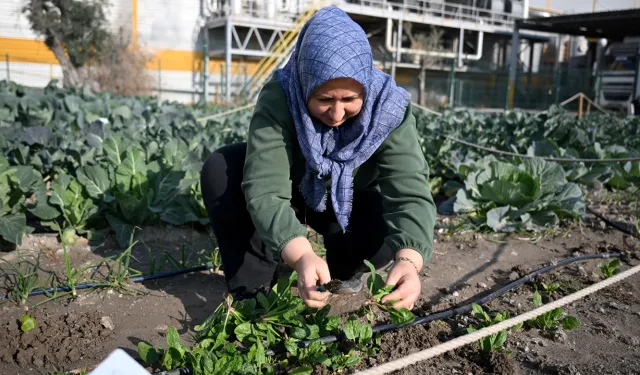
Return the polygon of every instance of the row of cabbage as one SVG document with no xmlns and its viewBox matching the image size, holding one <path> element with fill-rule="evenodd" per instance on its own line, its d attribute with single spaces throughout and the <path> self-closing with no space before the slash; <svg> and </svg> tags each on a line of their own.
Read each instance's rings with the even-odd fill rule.
<svg viewBox="0 0 640 375">
<path fill-rule="evenodd" d="M 66 242 L 73 242 L 77 235 L 99 238 L 113 232 L 121 246 L 128 245 L 135 227 L 165 223 L 170 225 L 207 224 L 207 215 L 201 197 L 199 172 L 205 158 L 220 146 L 245 139 L 251 111 L 238 112 L 215 121 L 197 121 L 201 117 L 219 109 L 159 101 L 151 97 L 116 97 L 107 93 L 95 94 L 83 89 L 61 89 L 52 84 L 43 89 L 28 88 L 8 82 L 0 83 L 0 240 L 19 245 L 24 234 L 36 231 L 59 231 Z M 465 111 L 450 111 L 439 117 L 416 110 L 421 144 L 432 169 L 431 190 L 451 197 L 440 209 L 442 213 L 466 214 L 480 224 L 498 231 L 536 230 L 555 225 L 565 218 L 576 218 L 584 214 L 584 188 L 634 189 L 640 179 L 640 162 L 601 164 L 576 162 L 559 164 L 542 160 L 496 156 L 442 137 L 446 135 L 488 147 L 535 156 L 569 158 L 611 158 L 632 157 L 640 155 L 640 121 L 636 118 L 621 119 L 610 115 L 591 115 L 580 121 L 557 107 L 537 115 L 514 112 L 489 115 Z"/>
</svg>

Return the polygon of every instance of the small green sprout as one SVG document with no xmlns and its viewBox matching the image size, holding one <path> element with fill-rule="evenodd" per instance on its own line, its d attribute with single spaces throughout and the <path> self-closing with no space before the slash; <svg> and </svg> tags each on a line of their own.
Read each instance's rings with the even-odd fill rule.
<svg viewBox="0 0 640 375">
<path fill-rule="evenodd" d="M 25 333 L 27 333 L 36 327 L 36 320 L 30 316 L 26 314 L 22 316 L 20 320 L 21 324 L 21 330 Z"/>
<path fill-rule="evenodd" d="M 510 318 L 509 312 L 496 313 L 492 318 L 480 305 L 474 304 L 472 306 L 473 310 L 472 315 L 478 322 L 469 326 L 466 330 L 467 333 L 471 333 L 476 331 L 499 323 Z M 501 331 L 497 333 L 481 339 L 478 342 L 483 353 L 500 352 L 504 350 L 504 345 L 506 342 L 509 331 L 516 331 L 522 328 L 522 324 L 518 324 L 510 329 Z"/>
<path fill-rule="evenodd" d="M 564 311 L 562 308 L 556 308 L 534 319 L 528 321 L 528 323 L 531 327 L 539 329 L 546 332 L 556 329 L 560 326 L 566 330 L 574 329 L 579 327 L 580 323 L 576 317 L 570 316 L 565 316 L 563 319 Z M 540 293 L 536 290 L 534 293 L 533 300 L 534 305 L 538 307 L 543 305 Z"/>
<path fill-rule="evenodd" d="M 620 260 L 621 259 L 617 258 L 608 263 L 604 263 L 600 265 L 600 269 L 606 279 L 607 278 L 612 277 L 620 272 L 619 265 L 620 267 Z"/>
</svg>

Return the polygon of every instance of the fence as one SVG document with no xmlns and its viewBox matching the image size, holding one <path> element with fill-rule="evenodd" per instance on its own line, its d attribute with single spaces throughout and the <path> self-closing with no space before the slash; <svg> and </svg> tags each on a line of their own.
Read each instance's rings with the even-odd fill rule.
<svg viewBox="0 0 640 375">
<path fill-rule="evenodd" d="M 147 65 L 147 71 L 150 81 L 151 93 L 157 96 L 162 100 L 174 100 L 184 102 L 197 102 L 201 100 L 203 95 L 203 69 L 202 62 L 196 60 L 191 70 L 173 70 L 169 64 L 163 64 L 163 59 L 155 58 Z M 38 87 L 44 87 L 53 80 L 62 81 L 63 75 L 60 65 L 55 63 L 33 62 L 33 59 L 22 58 L 16 55 L 2 54 L 0 58 L 0 80 L 9 80 L 25 86 Z M 210 64 L 211 69 L 208 74 L 209 89 L 208 94 L 208 101 L 215 103 L 225 102 L 226 91 L 226 67 L 224 63 L 220 64 L 214 62 Z M 249 79 L 249 70 L 248 65 L 234 62 L 231 67 L 231 92 L 233 97 L 244 86 Z"/>
<path fill-rule="evenodd" d="M 442 71 L 428 71 L 425 75 L 425 104 L 431 106 L 441 106 L 444 97 L 447 106 L 466 107 L 484 109 L 504 109 L 507 105 L 508 94 L 509 72 L 508 68 L 491 71 L 460 72 Z M 563 66 L 556 70 L 548 68 L 533 74 L 519 69 L 516 76 L 516 88 L 514 102 L 516 108 L 531 110 L 545 109 L 554 104 L 558 104 L 580 92 L 595 98 L 595 79 L 590 70 L 573 68 Z M 418 78 L 411 84 L 418 88 Z"/>
<path fill-rule="evenodd" d="M 495 70 L 463 71 L 425 71 L 424 104 L 431 107 L 463 107 L 500 110 L 506 108 L 507 102 L 509 73 L 508 68 Z M 587 69 L 579 69 L 562 66 L 558 69 L 544 68 L 534 74 L 520 69 L 517 73 L 514 104 L 516 108 L 532 110 L 541 110 L 562 102 L 580 92 L 595 98 L 595 76 Z M 196 102 L 202 99 L 203 87 L 202 65 L 194 66 L 192 71 L 179 71 L 167 70 L 163 68 L 162 60 L 154 60 L 148 71 L 153 80 L 152 90 L 161 100 L 174 100 L 186 102 Z M 53 79 L 62 80 L 62 70 L 58 64 L 30 63 L 5 53 L 0 70 L 0 80 L 7 79 L 29 86 L 44 87 Z M 208 101 L 217 103 L 224 102 L 226 96 L 225 67 L 224 63 L 215 66 L 209 74 L 209 94 Z M 242 101 L 237 95 L 248 81 L 250 77 L 250 70 L 247 65 L 234 62 L 231 67 L 231 97 Z M 410 73 L 410 89 L 418 101 L 418 70 Z"/>
</svg>

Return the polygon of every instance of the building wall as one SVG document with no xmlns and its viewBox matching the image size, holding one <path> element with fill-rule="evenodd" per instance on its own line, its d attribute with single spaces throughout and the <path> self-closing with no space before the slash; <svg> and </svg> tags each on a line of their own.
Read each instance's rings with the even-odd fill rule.
<svg viewBox="0 0 640 375">
<path fill-rule="evenodd" d="M 192 102 L 201 100 L 203 61 L 200 13 L 200 0 L 111 0 L 107 15 L 112 31 L 121 31 L 137 41 L 138 45 L 154 55 L 147 68 L 154 81 L 156 92 L 162 99 Z M 0 9 L 0 80 L 9 79 L 21 84 L 40 87 L 47 85 L 53 79 L 61 80 L 62 72 L 57 60 L 53 54 L 45 45 L 42 38 L 36 35 L 31 29 L 28 21 L 21 11 L 24 0 L 3 0 Z M 211 101 L 222 94 L 216 85 L 220 85 L 224 62 L 222 58 L 211 58 L 209 65 Z M 256 62 L 232 64 L 232 83 L 237 86 L 244 80 L 246 73 L 255 69 Z M 210 49 L 225 47 L 214 42 Z"/>
</svg>

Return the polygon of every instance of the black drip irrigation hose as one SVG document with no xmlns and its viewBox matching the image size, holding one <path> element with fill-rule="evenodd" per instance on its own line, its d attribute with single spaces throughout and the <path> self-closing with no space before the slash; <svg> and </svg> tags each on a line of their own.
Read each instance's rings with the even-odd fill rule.
<svg viewBox="0 0 640 375">
<path fill-rule="evenodd" d="M 606 259 L 623 257 L 625 253 L 604 253 L 600 254 L 591 254 L 577 257 L 569 258 L 539 269 L 485 296 L 467 304 L 451 309 L 438 312 L 417 318 L 412 322 L 406 325 L 386 324 L 377 325 L 372 328 L 373 333 L 384 333 L 404 328 L 425 324 L 432 321 L 446 319 L 471 312 L 473 304 L 483 305 L 542 274 L 549 272 L 557 268 L 576 262 L 595 259 Z M 320 338 L 302 341 L 298 342 L 298 347 L 302 348 L 306 348 L 314 342 L 319 341 L 326 344 L 341 340 L 344 335 L 329 335 Z M 181 368 L 173 370 L 153 373 L 156 375 L 188 375 L 192 374 L 192 370 L 188 368 Z M 281 346 L 265 351 L 268 356 L 286 351 L 285 347 Z"/>
<path fill-rule="evenodd" d="M 128 278 L 127 281 L 136 282 L 136 283 L 156 279 L 194 272 L 203 271 L 214 267 L 212 263 L 208 263 L 208 264 L 195 267 L 161 273 L 136 277 Z M 72 288 L 68 286 L 56 287 L 58 288 L 40 289 L 29 293 L 29 297 L 60 292 L 68 292 L 72 291 Z M 79 290 L 91 288 L 108 286 L 110 284 L 97 282 L 89 282 L 75 286 L 75 290 Z M 0 300 L 8 298 L 8 294 L 0 294 Z"/>
<path fill-rule="evenodd" d="M 640 233 L 635 233 L 612 221 L 607 218 L 590 207 L 586 207 L 588 211 L 608 225 L 628 235 L 637 239 L 640 239 Z"/>
</svg>

